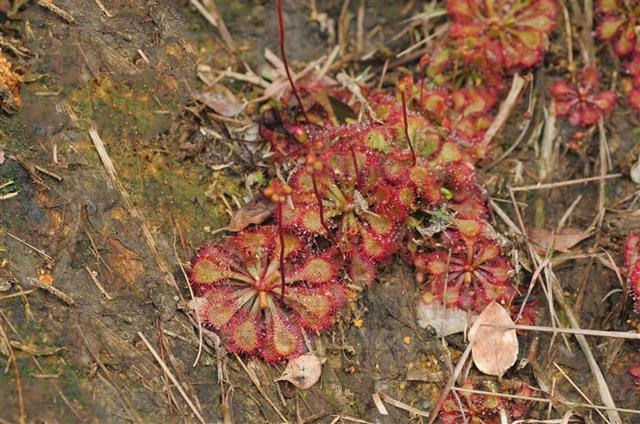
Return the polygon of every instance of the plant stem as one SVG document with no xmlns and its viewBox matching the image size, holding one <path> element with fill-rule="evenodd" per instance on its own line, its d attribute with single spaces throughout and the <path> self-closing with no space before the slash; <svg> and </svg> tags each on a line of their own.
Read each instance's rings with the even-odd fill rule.
<svg viewBox="0 0 640 424">
<path fill-rule="evenodd" d="M 285 289 L 285 262 L 284 257 L 285 253 L 284 234 L 282 219 L 283 202 L 279 202 L 277 205 L 276 214 L 276 219 L 277 221 L 280 246 L 279 259 L 279 268 L 281 279 L 281 301 L 284 301 Z"/>
<path fill-rule="evenodd" d="M 306 122 L 310 122 L 305 110 L 302 102 L 297 90 L 289 69 L 285 51 L 285 33 L 283 20 L 282 5 L 282 0 L 277 0 L 276 4 L 278 19 L 279 42 L 281 57 L 287 77 L 291 86 L 294 95 L 298 103 Z"/>
<path fill-rule="evenodd" d="M 404 127 L 405 136 L 412 155 L 412 163 L 415 167 L 417 159 L 411 140 L 409 136 L 408 126 L 407 109 L 406 100 L 404 91 L 401 90 L 402 109 L 403 113 Z"/>
<path fill-rule="evenodd" d="M 358 167 L 356 154 L 355 149 L 353 145 L 350 146 L 350 151 L 354 167 L 356 183 L 359 174 L 359 170 Z"/>
<path fill-rule="evenodd" d="M 330 231 L 325 221 L 324 212 L 324 208 L 322 200 L 319 193 L 315 172 L 316 171 L 311 170 L 311 176 L 314 194 L 317 200 L 318 204 L 319 212 L 321 223 L 323 227 L 327 233 L 327 237 L 330 238 L 331 236 Z"/>
</svg>

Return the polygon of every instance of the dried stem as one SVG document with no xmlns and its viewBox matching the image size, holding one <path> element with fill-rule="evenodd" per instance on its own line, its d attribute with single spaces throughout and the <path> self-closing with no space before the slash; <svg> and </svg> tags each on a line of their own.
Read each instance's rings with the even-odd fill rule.
<svg viewBox="0 0 640 424">
<path fill-rule="evenodd" d="M 415 152 L 413 147 L 412 142 L 409 136 L 408 125 L 407 110 L 406 99 L 405 95 L 404 90 L 401 90 L 402 109 L 403 113 L 404 129 L 405 136 L 412 155 L 412 165 L 415 166 L 417 160 Z"/>
</svg>

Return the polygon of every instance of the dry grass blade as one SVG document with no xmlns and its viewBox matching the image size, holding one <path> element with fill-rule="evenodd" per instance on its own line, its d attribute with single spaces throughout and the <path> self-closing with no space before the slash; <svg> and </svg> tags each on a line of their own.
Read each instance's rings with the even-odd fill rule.
<svg viewBox="0 0 640 424">
<path fill-rule="evenodd" d="M 29 277 L 27 278 L 28 282 L 34 286 L 42 289 L 48 292 L 64 302 L 65 303 L 70 306 L 75 306 L 75 300 L 70 296 L 59 289 L 51 285 L 47 284 L 41 282 L 37 279 Z"/>
<path fill-rule="evenodd" d="M 200 423 L 205 424 L 205 420 L 200 413 L 186 393 L 182 386 L 172 373 L 153 347 L 144 335 L 139 331 L 137 333 L 156 360 L 162 369 L 173 383 L 183 398 L 197 418 Z"/>
<path fill-rule="evenodd" d="M 557 333 L 563 333 L 567 334 L 600 337 L 607 337 L 634 340 L 640 340 L 640 333 L 635 333 L 614 331 L 594 330 L 575 328 L 566 328 L 528 325 L 517 325 L 510 326 L 498 325 L 487 323 L 488 324 L 483 323 L 482 326 L 510 329 L 530 331 Z"/>
<path fill-rule="evenodd" d="M 75 18 L 69 13 L 57 6 L 50 0 L 37 0 L 37 4 L 42 7 L 48 10 L 57 15 L 68 23 L 72 24 L 75 23 Z"/>
<path fill-rule="evenodd" d="M 589 398 L 573 381 L 568 375 L 557 363 L 553 362 L 553 364 L 558 370 L 567 380 L 574 388 L 589 404 L 593 405 L 593 403 Z M 596 410 L 597 413 L 602 417 L 605 422 L 610 423 L 600 410 Z"/>
<path fill-rule="evenodd" d="M 23 390 L 22 383 L 20 376 L 20 370 L 18 367 L 12 347 L 11 343 L 6 334 L 1 324 L 0 326 L 0 337 L 2 342 L 8 351 L 8 365 L 12 363 L 14 371 L 16 382 L 16 389 L 18 396 L 19 418 L 19 423 L 22 424 L 26 423 L 25 407 Z"/>
<path fill-rule="evenodd" d="M 518 74 L 515 74 L 513 78 L 511 87 L 509 92 L 503 103 L 501 105 L 495 119 L 487 130 L 483 138 L 482 143 L 486 145 L 489 145 L 497 133 L 505 124 L 508 118 L 515 107 L 518 99 L 525 83 L 525 79 Z"/>
<path fill-rule="evenodd" d="M 106 291 L 92 270 L 87 266 L 85 266 L 85 269 L 89 275 L 92 281 L 104 296 L 109 300 L 113 300 L 112 296 Z"/>
<path fill-rule="evenodd" d="M 612 174 L 600 176 L 589 177 L 577 179 L 544 184 L 540 183 L 534 185 L 530 185 L 517 187 L 513 187 L 510 189 L 514 192 L 536 190 L 555 188 L 568 186 L 573 185 L 602 180 L 618 178 L 622 177 L 624 175 L 621 173 L 615 173 L 617 174 Z"/>
<path fill-rule="evenodd" d="M 412 414 L 425 417 L 429 417 L 430 413 L 421 410 L 413 407 L 397 400 L 396 400 L 382 392 L 376 392 L 373 396 L 377 395 L 385 401 L 394 406 L 398 408 L 409 412 Z M 375 403 L 375 397 L 374 400 Z"/>
<path fill-rule="evenodd" d="M 13 239 L 19 242 L 28 247 L 40 255 L 51 264 L 54 262 L 52 257 L 42 250 L 37 248 L 20 238 L 8 232 L 6 234 Z"/>
</svg>

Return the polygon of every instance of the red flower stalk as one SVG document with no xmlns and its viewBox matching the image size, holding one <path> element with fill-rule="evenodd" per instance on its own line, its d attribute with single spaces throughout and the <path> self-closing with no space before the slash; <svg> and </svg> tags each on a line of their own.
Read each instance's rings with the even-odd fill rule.
<svg viewBox="0 0 640 424">
<path fill-rule="evenodd" d="M 291 86 L 293 94 L 295 96 L 306 122 L 311 122 L 308 117 L 305 110 L 301 99 L 299 95 L 292 77 L 289 69 L 286 56 L 285 41 L 285 33 L 283 19 L 282 4 L 282 0 L 277 0 L 276 4 L 278 20 L 279 42 L 281 57 L 287 77 Z"/>
<path fill-rule="evenodd" d="M 473 56 L 490 54 L 494 59 L 495 65 L 507 68 L 520 66 L 529 67 L 535 65 L 541 61 L 546 38 L 554 28 L 558 8 L 555 0 L 526 0 L 522 1 L 508 0 L 495 1 L 485 0 L 448 0 L 447 5 L 449 13 L 453 20 L 450 32 L 453 38 L 460 40 L 465 47 L 472 45 L 477 54 Z"/>
<path fill-rule="evenodd" d="M 562 117 L 569 116 L 569 120 L 572 125 L 589 126 L 597 123 L 600 118 L 608 113 L 612 110 L 615 103 L 615 92 L 611 91 L 602 92 L 598 91 L 598 72 L 595 68 L 587 67 L 582 70 L 580 81 L 577 86 L 572 85 L 563 81 L 557 81 L 551 85 L 550 90 L 554 100 L 554 108 L 556 115 Z"/>
<path fill-rule="evenodd" d="M 623 252 L 625 268 L 628 276 L 628 282 L 629 290 L 634 301 L 635 310 L 640 312 L 640 230 L 635 230 L 628 234 L 625 240 Z"/>
<path fill-rule="evenodd" d="M 330 325 L 337 310 L 346 301 L 346 291 L 337 278 L 338 265 L 331 250 L 315 255 L 299 237 L 288 233 L 284 233 L 284 255 L 289 265 L 286 271 L 286 294 L 282 288 L 279 263 L 280 241 L 277 228 L 271 226 L 262 226 L 243 231 L 215 246 L 206 247 L 200 250 L 193 262 L 190 281 L 197 294 L 204 299 L 198 312 L 206 324 L 219 332 L 229 350 L 250 355 L 258 354 L 266 361 L 271 362 L 296 356 L 304 351 L 304 343 L 300 327 L 319 332 Z"/>
<path fill-rule="evenodd" d="M 264 189 L 264 195 L 270 198 L 272 202 L 276 203 L 276 220 L 278 228 L 279 241 L 280 245 L 279 258 L 279 263 L 281 282 L 281 300 L 284 300 L 285 288 L 285 268 L 284 247 L 285 249 L 284 232 L 282 222 L 282 214 L 283 204 L 292 192 L 291 187 L 276 179 L 271 182 L 269 186 Z"/>
<path fill-rule="evenodd" d="M 401 96 L 404 130 L 405 138 L 410 150 L 412 158 L 412 164 L 415 165 L 416 163 L 416 154 L 409 134 L 407 112 L 407 103 L 405 91 L 407 91 L 407 88 L 412 85 L 411 76 L 406 76 L 399 82 L 398 86 Z"/>
<path fill-rule="evenodd" d="M 597 27 L 597 34 L 602 40 L 613 43 L 615 53 L 620 57 L 627 56 L 635 52 L 640 52 L 640 37 L 637 36 L 637 27 L 640 23 L 640 4 L 634 0 L 599 0 L 597 6 L 597 10 L 602 16 Z"/>
</svg>

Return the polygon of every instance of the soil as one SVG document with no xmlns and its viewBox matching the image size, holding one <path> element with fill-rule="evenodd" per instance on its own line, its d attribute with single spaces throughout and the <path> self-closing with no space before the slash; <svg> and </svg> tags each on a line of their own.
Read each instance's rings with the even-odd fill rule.
<svg viewBox="0 0 640 424">
<path fill-rule="evenodd" d="M 432 333 L 417 326 L 414 306 L 419 293 L 411 269 L 394 259 L 373 286 L 349 303 L 332 330 L 312 341 L 316 354 L 326 358 L 320 383 L 302 393 L 287 383 L 273 383 L 284 367 L 227 354 L 220 346 L 206 345 L 195 367 L 199 334 L 189 317 L 189 293 L 182 269 L 198 247 L 221 237 L 211 231 L 227 224 L 229 211 L 250 199 L 264 162 L 262 145 L 252 132 L 261 109 L 252 103 L 239 119 L 220 119 L 193 99 L 206 88 L 209 69 L 243 69 L 243 61 L 256 71 L 265 66 L 264 48 L 277 52 L 276 18 L 272 2 L 250 1 L 216 2 L 238 50 L 231 54 L 218 33 L 187 1 L 102 0 L 110 18 L 92 1 L 55 0 L 55 4 L 75 17 L 73 25 L 49 10 L 30 3 L 0 25 L 0 32 L 11 34 L 27 54 L 7 55 L 24 77 L 21 108 L 15 115 L 0 114 L 0 148 L 7 160 L 0 160 L 0 185 L 11 180 L 15 197 L 0 201 L 0 328 L 11 344 L 15 364 L 0 340 L 0 422 L 19 422 L 22 416 L 18 389 L 22 386 L 25 422 L 198 422 L 174 383 L 165 375 L 140 334 L 150 342 L 207 422 L 270 423 L 283 421 L 276 409 L 291 422 L 420 422 L 424 420 L 387 404 L 389 415 L 380 415 L 370 396 L 378 391 L 426 412 L 433 407 L 448 377 L 446 361 L 456 362 L 467 343 L 461 335 L 447 337 L 448 349 Z M 584 328 L 627 331 L 640 325 L 614 271 L 593 258 L 561 261 L 554 268 Z M 561 366 L 594 403 L 600 403 L 593 376 L 575 339 L 528 333 L 520 335 L 520 358 L 530 358 L 506 374 L 578 402 L 586 402 L 565 380 L 555 374 L 553 362 Z M 582 184 L 554 190 L 524 192 L 517 200 L 526 204 L 524 222 L 528 228 L 553 228 L 577 196 L 583 196 L 568 224 L 573 228 L 586 228 L 593 219 L 598 184 Z M 638 190 L 626 177 L 608 181 L 606 188 L 611 211 L 604 217 L 603 231 L 579 246 L 580 251 L 610 252 L 618 264 L 622 238 L 631 229 L 640 227 L 638 204 L 618 203 Z M 607 338 L 589 339 L 618 407 L 638 409 L 640 397 L 627 368 L 640 363 L 639 342 L 620 343 Z M 285 3 L 289 55 L 297 69 L 327 52 L 327 33 L 311 20 L 308 3 Z M 637 115 L 620 106 L 607 124 L 613 172 L 628 172 L 629 162 L 636 156 L 640 128 Z M 513 178 L 517 160 L 524 166 L 522 185 L 532 182 L 538 167 L 532 146 L 524 144 L 507 160 L 484 174 L 485 185 L 493 198 L 509 199 L 506 183 Z M 399 31 L 401 20 L 420 11 L 420 3 L 406 9 L 367 2 L 365 33 L 380 25 L 379 35 L 366 40 L 365 49 L 377 48 L 383 35 L 388 38 Z M 593 158 L 597 156 L 597 138 L 582 156 L 562 147 L 547 181 L 561 181 L 597 174 Z M 226 78 L 214 87 L 243 99 L 256 98 L 255 88 L 246 82 Z M 514 236 L 510 245 L 521 285 L 526 290 L 533 270 L 517 253 L 524 243 Z M 380 74 L 386 56 L 383 52 L 364 62 L 349 62 L 350 71 Z M 523 107 L 501 134 L 497 152 L 508 147 L 519 132 Z M 117 180 L 108 172 L 88 131 L 95 128 L 114 164 Z M 341 11 L 339 1 L 318 2 L 318 9 L 338 21 Z M 407 35 L 385 46 L 390 51 L 399 52 L 411 43 Z M 541 323 L 550 323 L 543 293 L 538 294 Z M 546 403 L 532 408 L 531 417 L 546 417 Z M 56 289 L 73 299 L 36 287 L 34 281 Z M 601 418 L 591 410 L 580 411 L 597 422 Z M 350 2 L 352 17 L 358 13 L 358 2 Z M 507 235 L 509 230 L 496 218 L 496 225 Z M 210 137 L 211 130 L 226 137 Z"/>
</svg>

